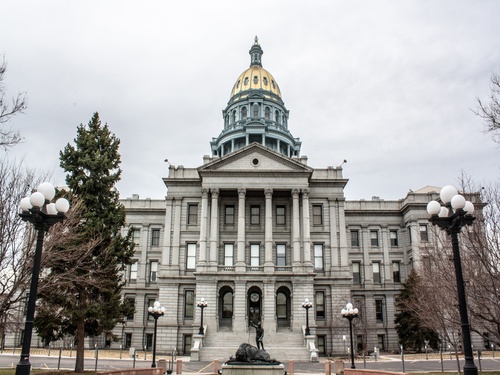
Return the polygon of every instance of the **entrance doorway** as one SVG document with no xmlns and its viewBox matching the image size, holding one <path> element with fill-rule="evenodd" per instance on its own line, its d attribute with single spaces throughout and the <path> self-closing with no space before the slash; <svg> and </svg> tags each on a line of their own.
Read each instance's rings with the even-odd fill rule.
<svg viewBox="0 0 500 375">
<path fill-rule="evenodd" d="M 248 325 L 255 325 L 261 321 L 262 307 L 262 294 L 260 288 L 256 287 L 253 287 L 248 290 L 247 301 L 248 310 L 247 314 L 248 318 Z"/>
</svg>

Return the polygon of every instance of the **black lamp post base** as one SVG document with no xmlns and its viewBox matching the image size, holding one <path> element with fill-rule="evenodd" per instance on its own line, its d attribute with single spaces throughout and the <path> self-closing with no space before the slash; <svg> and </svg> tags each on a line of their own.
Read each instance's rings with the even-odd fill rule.
<svg viewBox="0 0 500 375">
<path fill-rule="evenodd" d="M 23 360 L 19 362 L 16 367 L 16 375 L 30 375 L 31 365 L 29 361 L 27 360 Z"/>
</svg>

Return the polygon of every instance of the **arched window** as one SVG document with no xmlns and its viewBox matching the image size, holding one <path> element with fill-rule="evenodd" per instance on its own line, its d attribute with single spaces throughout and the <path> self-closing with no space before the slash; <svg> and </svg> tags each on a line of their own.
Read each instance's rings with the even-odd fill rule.
<svg viewBox="0 0 500 375">
<path fill-rule="evenodd" d="M 276 295 L 276 315 L 278 327 L 290 327 L 291 303 L 291 295 L 290 291 L 287 287 L 283 286 L 277 290 Z"/>
<path fill-rule="evenodd" d="M 233 292 L 232 288 L 228 286 L 225 286 L 220 289 L 219 294 L 219 326 L 230 327 L 232 326 L 233 310 L 234 305 L 233 296 Z"/>
<path fill-rule="evenodd" d="M 234 109 L 231 114 L 230 123 L 232 126 L 235 123 L 236 119 L 236 112 Z"/>
<path fill-rule="evenodd" d="M 247 118 L 247 108 L 245 107 L 243 107 L 241 111 L 242 117 L 243 120 Z"/>
<path fill-rule="evenodd" d="M 275 122 L 278 124 L 282 123 L 280 121 L 280 116 L 279 111 L 276 110 L 275 113 Z"/>
<path fill-rule="evenodd" d="M 270 109 L 269 107 L 265 107 L 265 118 L 266 120 L 270 120 Z"/>
<path fill-rule="evenodd" d="M 259 117 L 259 108 L 258 104 L 254 104 L 253 107 L 253 112 L 252 116 L 255 117 Z"/>
</svg>

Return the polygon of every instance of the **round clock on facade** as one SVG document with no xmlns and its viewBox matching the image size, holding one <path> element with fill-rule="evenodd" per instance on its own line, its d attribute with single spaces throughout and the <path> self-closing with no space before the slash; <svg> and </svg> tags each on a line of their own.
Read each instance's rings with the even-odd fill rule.
<svg viewBox="0 0 500 375">
<path fill-rule="evenodd" d="M 250 296 L 250 300 L 253 302 L 258 302 L 260 297 L 259 294 L 254 292 L 254 294 L 253 292 Z"/>
</svg>

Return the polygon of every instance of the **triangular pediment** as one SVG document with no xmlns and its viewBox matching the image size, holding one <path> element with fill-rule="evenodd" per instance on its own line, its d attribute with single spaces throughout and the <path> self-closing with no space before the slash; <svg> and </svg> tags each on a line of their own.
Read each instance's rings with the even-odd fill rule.
<svg viewBox="0 0 500 375">
<path fill-rule="evenodd" d="M 252 144 L 219 159 L 214 160 L 198 168 L 200 174 L 215 172 L 237 172 L 242 173 L 312 173 L 313 169 L 297 161 L 256 143 Z"/>
</svg>

